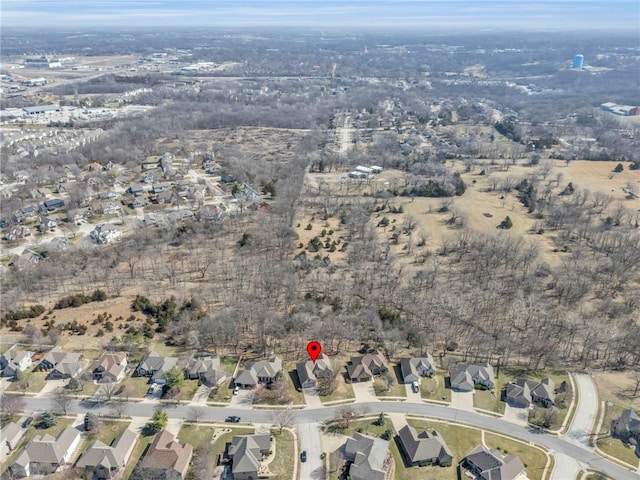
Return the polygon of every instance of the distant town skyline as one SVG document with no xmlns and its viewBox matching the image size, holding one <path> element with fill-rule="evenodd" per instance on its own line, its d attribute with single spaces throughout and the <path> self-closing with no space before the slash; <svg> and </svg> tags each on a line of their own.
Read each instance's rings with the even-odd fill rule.
<svg viewBox="0 0 640 480">
<path fill-rule="evenodd" d="M 414 29 L 434 27 L 474 29 L 566 30 L 583 29 L 618 30 L 640 30 L 640 2 L 636 0 L 548 0 L 530 1 L 508 0 L 366 0 L 180 0 L 2 0 L 1 10 L 2 28 L 16 28 L 49 27 L 53 28 L 84 27 L 90 28 L 120 26 L 125 27 L 192 27 L 201 26 L 230 27 L 298 27 L 376 29 L 410 28 Z"/>
</svg>

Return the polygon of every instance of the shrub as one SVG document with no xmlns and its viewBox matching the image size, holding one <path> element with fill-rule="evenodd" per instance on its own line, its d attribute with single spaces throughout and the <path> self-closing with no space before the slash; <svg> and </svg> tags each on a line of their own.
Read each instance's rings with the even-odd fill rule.
<svg viewBox="0 0 640 480">
<path fill-rule="evenodd" d="M 622 172 L 624 169 L 624 167 L 622 163 L 618 163 L 614 169 L 613 168 L 613 172 L 618 173 Z"/>
<path fill-rule="evenodd" d="M 393 435 L 392 431 L 390 429 L 386 429 L 380 436 L 383 440 L 387 440 L 387 441 L 391 439 Z"/>
<path fill-rule="evenodd" d="M 508 229 L 512 228 L 513 225 L 511 220 L 509 216 L 506 216 L 504 220 L 499 224 L 497 228 L 504 229 Z"/>
</svg>

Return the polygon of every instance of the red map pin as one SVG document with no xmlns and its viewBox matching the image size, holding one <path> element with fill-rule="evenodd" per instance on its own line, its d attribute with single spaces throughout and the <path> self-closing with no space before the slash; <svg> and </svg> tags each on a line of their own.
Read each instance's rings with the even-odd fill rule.
<svg viewBox="0 0 640 480">
<path fill-rule="evenodd" d="M 313 341 L 308 343 L 307 347 L 307 351 L 311 358 L 313 362 L 315 362 L 320 354 L 322 349 L 320 343 L 316 341 Z"/>
</svg>

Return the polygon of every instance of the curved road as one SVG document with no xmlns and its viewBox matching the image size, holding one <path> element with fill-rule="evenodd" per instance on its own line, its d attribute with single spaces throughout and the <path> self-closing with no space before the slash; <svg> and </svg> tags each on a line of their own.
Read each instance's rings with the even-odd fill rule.
<svg viewBox="0 0 640 480">
<path fill-rule="evenodd" d="M 637 473 L 617 465 L 597 455 L 582 444 L 572 442 L 565 439 L 544 434 L 492 417 L 473 412 L 459 410 L 444 406 L 398 402 L 366 402 L 357 405 L 362 408 L 366 408 L 371 415 L 382 412 L 420 415 L 466 423 L 477 427 L 489 429 L 546 447 L 553 453 L 558 452 L 573 458 L 579 462 L 619 480 L 638 480 Z M 202 407 L 162 405 L 167 411 L 169 417 L 185 419 L 192 416 L 193 408 L 197 408 L 203 421 L 222 422 L 228 415 L 239 415 L 245 421 L 256 423 L 272 423 L 272 410 L 251 410 L 228 407 Z M 293 424 L 320 423 L 334 418 L 340 406 L 311 409 L 293 410 Z M 95 403 L 84 401 L 73 401 L 67 409 L 68 413 L 83 413 L 91 409 L 94 413 L 110 414 L 112 409 L 108 406 L 96 407 Z M 150 417 L 158 404 L 129 403 L 125 415 L 145 417 Z M 25 398 L 25 410 L 40 411 L 50 409 L 52 405 L 51 398 Z"/>
</svg>

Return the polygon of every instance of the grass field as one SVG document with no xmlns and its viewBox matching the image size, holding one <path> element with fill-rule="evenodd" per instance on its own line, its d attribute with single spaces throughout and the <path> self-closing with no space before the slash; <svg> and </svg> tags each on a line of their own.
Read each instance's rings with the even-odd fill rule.
<svg viewBox="0 0 640 480">
<path fill-rule="evenodd" d="M 374 389 L 378 397 L 399 397 L 406 398 L 406 390 L 405 386 L 402 382 L 402 377 L 400 369 L 400 366 L 396 364 L 391 365 L 393 373 L 392 373 L 394 381 L 389 390 L 385 390 L 375 387 L 379 385 L 386 388 L 386 381 L 384 380 L 376 379 L 374 382 Z"/>
<path fill-rule="evenodd" d="M 116 437 L 122 433 L 129 426 L 130 422 L 123 421 L 101 420 L 98 431 L 87 434 L 87 438 L 89 441 L 100 440 L 106 445 L 110 445 Z"/>
<path fill-rule="evenodd" d="M 19 382 L 12 382 L 7 389 L 7 391 L 16 392 L 21 392 L 20 384 L 24 382 L 28 383 L 28 387 L 25 391 L 31 393 L 36 393 L 40 392 L 46 383 L 45 377 L 47 376 L 48 372 L 24 372 L 24 379 Z"/>
<path fill-rule="evenodd" d="M 184 424 L 181 428 L 178 434 L 178 439 L 182 442 L 190 443 L 195 451 L 204 445 L 210 444 L 215 428 L 202 426 Z"/>
<path fill-rule="evenodd" d="M 275 457 L 269 465 L 269 470 L 276 476 L 272 477 L 275 480 L 291 480 L 292 478 L 294 465 L 298 460 L 294 454 L 295 452 L 295 440 L 292 434 L 286 430 L 282 430 L 282 434 L 277 434 L 277 431 L 273 430 L 272 433 L 276 447 L 276 452 Z"/>
<path fill-rule="evenodd" d="M 473 402 L 475 408 L 481 409 L 497 413 L 504 414 L 505 410 L 505 403 L 499 400 L 500 390 L 496 389 L 496 393 L 495 394 L 490 391 L 486 390 L 475 390 L 473 397 Z"/>
<path fill-rule="evenodd" d="M 125 387 L 125 393 L 131 398 L 142 398 L 146 396 L 149 386 L 149 377 L 130 377 L 121 382 Z"/>
<path fill-rule="evenodd" d="M 154 441 L 155 435 L 149 436 L 142 436 L 138 437 L 138 440 L 123 474 L 123 478 L 128 479 L 133 471 L 138 462 L 140 461 L 148 446 Z"/>
<path fill-rule="evenodd" d="M 545 467 L 547 463 L 547 457 L 544 452 L 538 449 L 516 441 L 507 438 L 492 434 L 486 432 L 485 437 L 485 443 L 488 447 L 500 450 L 502 454 L 514 454 L 518 456 L 524 464 L 528 478 L 531 480 L 542 480 Z"/>
<path fill-rule="evenodd" d="M 420 388 L 422 398 L 428 400 L 435 400 L 450 403 L 451 401 L 451 390 L 446 388 L 444 375 L 440 374 L 436 374 L 434 377 L 421 379 Z"/>
</svg>

